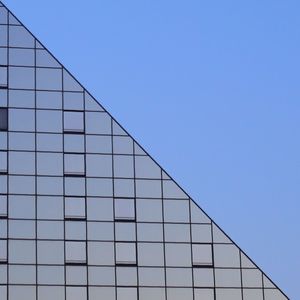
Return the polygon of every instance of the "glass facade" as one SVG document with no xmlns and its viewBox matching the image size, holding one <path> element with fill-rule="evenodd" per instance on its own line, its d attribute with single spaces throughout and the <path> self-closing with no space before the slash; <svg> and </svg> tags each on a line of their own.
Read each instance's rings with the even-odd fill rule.
<svg viewBox="0 0 300 300">
<path fill-rule="evenodd" d="M 288 299 L 268 278 L 163 170 L 11 13 L 0 1 L 0 300 L 11 300 L 206 300 L 277 300 Z"/>
</svg>

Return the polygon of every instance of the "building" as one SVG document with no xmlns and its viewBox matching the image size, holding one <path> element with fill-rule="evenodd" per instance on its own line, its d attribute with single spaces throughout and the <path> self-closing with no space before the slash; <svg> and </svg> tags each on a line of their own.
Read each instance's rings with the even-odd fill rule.
<svg viewBox="0 0 300 300">
<path fill-rule="evenodd" d="M 111 116 L 7 9 L 4 5 L 0 4 L 0 204 L 0 299 L 7 300 L 186 300 L 277 300 L 288 299 L 248 257 L 198 206 Z"/>
</svg>

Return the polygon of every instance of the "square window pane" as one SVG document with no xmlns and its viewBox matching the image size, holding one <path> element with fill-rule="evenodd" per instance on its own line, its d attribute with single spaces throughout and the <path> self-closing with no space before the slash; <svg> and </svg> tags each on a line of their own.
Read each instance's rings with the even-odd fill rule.
<svg viewBox="0 0 300 300">
<path fill-rule="evenodd" d="M 8 109 L 6 108 L 1 107 L 0 110 L 0 130 L 3 131 L 7 131 L 8 129 Z"/>
<path fill-rule="evenodd" d="M 138 246 L 138 262 L 139 266 L 143 266 L 147 267 L 151 266 L 155 266 L 155 267 L 164 265 L 164 245 L 161 243 L 139 243 Z"/>
<path fill-rule="evenodd" d="M 66 284 L 69 285 L 87 285 L 87 267 L 85 266 L 67 266 L 66 269 Z"/>
<path fill-rule="evenodd" d="M 46 108 L 61 109 L 62 107 L 62 92 L 50 91 L 37 91 L 36 94 L 36 104 L 37 108 Z"/>
<path fill-rule="evenodd" d="M 117 299 L 120 300 L 137 300 L 137 288 L 119 288 L 121 287 L 117 288 Z"/>
<path fill-rule="evenodd" d="M 37 244 L 38 248 L 37 249 L 37 263 L 40 264 L 60 264 L 60 265 L 64 264 L 64 241 L 38 241 Z"/>
<path fill-rule="evenodd" d="M 3 88 L 7 87 L 7 67 L 1 66 L 0 67 L 0 87 Z"/>
<path fill-rule="evenodd" d="M 65 134 L 64 137 L 64 151 L 67 152 L 77 152 L 81 153 L 84 152 L 85 148 L 85 144 L 84 139 L 85 138 L 83 134 L 78 135 L 76 134 Z"/>
<path fill-rule="evenodd" d="M 135 218 L 135 200 L 133 199 L 115 199 L 115 220 L 134 220 Z"/>
<path fill-rule="evenodd" d="M 81 110 L 81 112 L 84 108 L 84 94 L 82 93 L 69 92 L 65 92 L 64 95 L 64 109 L 67 110 Z"/>
<path fill-rule="evenodd" d="M 181 200 L 165 200 L 164 203 L 164 212 L 165 222 L 189 223 L 189 201 Z"/>
<path fill-rule="evenodd" d="M 38 289 L 38 299 L 41 300 L 54 300 L 52 299 L 59 300 L 65 300 L 65 288 L 62 286 L 39 286 Z"/>
<path fill-rule="evenodd" d="M 103 155 L 89 154 L 86 156 L 87 172 L 87 176 L 90 177 L 112 177 L 112 156 L 110 155 Z"/>
<path fill-rule="evenodd" d="M 9 240 L 9 263 L 18 264 L 35 264 L 36 262 L 36 242 L 34 241 L 22 240 Z M 46 250 L 49 251 L 49 248 Z M 19 250 L 22 249 L 22 251 Z"/>
<path fill-rule="evenodd" d="M 22 26 L 9 26 L 9 42 L 11 47 L 17 47 L 30 48 L 34 48 L 34 39 L 32 35 Z"/>
<path fill-rule="evenodd" d="M 0 195 L 0 218 L 3 217 L 7 217 L 7 195 Z"/>
<path fill-rule="evenodd" d="M 7 145 L 8 143 L 7 138 L 7 134 L 6 132 L 2 132 L 0 129 L 0 150 L 7 150 Z"/>
<path fill-rule="evenodd" d="M 86 240 L 86 222 L 72 221 L 68 221 L 66 222 L 65 223 L 65 238 L 68 240 Z"/>
<path fill-rule="evenodd" d="M 70 219 L 84 219 L 86 216 L 86 209 L 85 198 L 79 197 L 65 197 L 65 218 Z"/>
<path fill-rule="evenodd" d="M 45 175 L 62 176 L 63 172 L 63 155 L 59 153 L 37 153 L 37 174 L 40 175 Z"/>
<path fill-rule="evenodd" d="M 85 181 L 86 181 L 84 177 L 66 177 L 64 181 L 65 183 L 65 195 L 70 196 L 85 196 L 86 191 L 85 188 Z"/>
<path fill-rule="evenodd" d="M 113 241 L 114 239 L 114 223 L 112 222 L 88 222 L 87 224 L 88 238 L 89 240 L 100 241 Z"/>
<path fill-rule="evenodd" d="M 64 284 L 64 267 L 60 266 L 39 266 L 38 269 L 38 283 L 41 284 L 51 284 L 51 285 L 55 284 L 59 285 Z"/>
<path fill-rule="evenodd" d="M 64 114 L 64 131 L 67 132 L 84 132 L 84 113 L 82 112 L 65 111 Z"/>
<path fill-rule="evenodd" d="M 213 266 L 212 249 L 212 245 L 210 244 L 194 244 L 192 245 L 193 257 L 193 266 Z"/>
<path fill-rule="evenodd" d="M 8 105 L 8 90 L 6 89 L 0 89 L 0 109 L 2 108 L 6 108 Z"/>
<path fill-rule="evenodd" d="M 63 150 L 63 135 L 59 134 L 37 134 L 37 151 L 51 151 L 62 152 Z"/>
<path fill-rule="evenodd" d="M 212 289 L 195 289 L 195 300 L 204 300 L 202 299 L 209 300 L 215 300 L 214 294 L 214 290 Z M 257 298 L 252 298 L 255 299 Z"/>
<path fill-rule="evenodd" d="M 90 135 L 86 135 L 86 152 L 89 153 L 99 153 L 103 154 L 110 153 L 112 152 L 111 137 L 109 136 L 104 136 Z"/>
<path fill-rule="evenodd" d="M 61 111 L 41 110 L 37 110 L 37 131 L 40 132 L 49 132 L 58 133 L 62 132 L 62 113 Z"/>
<path fill-rule="evenodd" d="M 0 173 L 6 174 L 7 172 L 8 163 L 7 162 L 7 152 L 5 151 L 0 151 Z"/>
<path fill-rule="evenodd" d="M 21 49 L 9 48 L 9 61 L 10 65 L 21 66 L 29 66 L 33 67 L 34 65 L 34 50 L 32 49 Z"/>
<path fill-rule="evenodd" d="M 135 267 L 129 266 L 131 267 L 127 267 L 121 266 L 123 267 L 117 267 L 116 269 L 117 285 L 120 286 L 136 286 L 137 284 L 137 268 Z"/>
<path fill-rule="evenodd" d="M 115 225 L 115 239 L 118 241 L 136 241 L 136 223 L 134 222 L 116 222 Z"/>
<path fill-rule="evenodd" d="M 114 212 L 113 211 L 113 199 L 111 198 L 89 198 L 91 197 L 87 198 L 87 218 L 88 220 L 99 221 L 112 221 Z"/>
<path fill-rule="evenodd" d="M 35 197 L 33 196 L 29 196 L 19 195 L 21 196 L 14 195 L 10 195 L 9 198 L 9 217 L 12 218 L 31 219 L 35 219 Z"/>
<path fill-rule="evenodd" d="M 9 223 L 9 238 L 31 239 L 34 239 L 35 237 L 35 221 L 25 220 L 10 220 Z"/>
<path fill-rule="evenodd" d="M 9 129 L 12 131 L 25 131 L 34 132 L 35 130 L 35 111 L 30 109 L 10 109 L 9 112 Z"/>
<path fill-rule="evenodd" d="M 121 243 L 116 243 L 116 264 L 125 265 L 135 265 L 137 260 L 136 257 L 136 243 L 123 243 L 119 242 Z"/>
<path fill-rule="evenodd" d="M 90 134 L 111 134 L 111 118 L 107 113 L 97 112 L 86 112 L 86 116 L 85 120 L 86 124 L 86 132 Z"/>
<path fill-rule="evenodd" d="M 71 241 L 73 242 L 65 242 L 66 250 L 66 263 L 73 264 L 81 264 L 86 263 L 86 243 L 84 242 L 75 242 Z"/>
<path fill-rule="evenodd" d="M 7 239 L 8 235 L 7 234 L 8 223 L 7 219 L 2 219 L 1 217 L 0 222 L 0 239 Z M 1 268 L 0 270 L 0 284 L 1 282 Z"/>
<path fill-rule="evenodd" d="M 64 239 L 64 225 L 63 221 L 37 221 L 37 238 L 40 239 L 60 240 Z"/>
<path fill-rule="evenodd" d="M 36 300 L 36 287 L 34 286 L 28 286 L 14 285 L 10 285 L 9 288 L 9 300 L 24 299 Z M 15 27 L 22 27 L 20 26 L 12 26 Z"/>
<path fill-rule="evenodd" d="M 51 197 L 45 196 L 39 196 L 37 199 L 37 218 L 40 219 L 59 219 L 57 220 L 63 219 L 63 197 L 54 197 L 56 196 Z"/>
<path fill-rule="evenodd" d="M 89 265 L 102 265 L 109 266 L 107 265 L 113 266 L 115 265 L 114 248 L 114 243 L 112 242 L 89 242 L 88 245 L 88 259 Z"/>
<path fill-rule="evenodd" d="M 24 90 L 9 90 L 9 103 L 10 107 L 29 108 L 35 108 L 35 95 L 34 91 Z"/>
<path fill-rule="evenodd" d="M 37 89 L 42 90 L 61 90 L 62 88 L 62 69 L 38 68 L 36 70 L 36 85 Z"/>
<path fill-rule="evenodd" d="M 83 300 L 87 300 L 87 288 L 85 287 L 79 287 L 73 286 L 71 287 L 67 286 L 66 289 L 66 300 L 76 300 L 78 299 Z"/>
<path fill-rule="evenodd" d="M 192 224 L 192 241 L 195 243 L 212 243 L 212 228 L 210 224 Z"/>
<path fill-rule="evenodd" d="M 85 158 L 83 154 L 65 154 L 64 157 L 64 174 L 67 175 L 76 175 L 81 176 L 85 174 Z"/>
<path fill-rule="evenodd" d="M 133 178 L 134 176 L 134 165 L 133 156 L 119 155 L 114 155 L 114 160 L 113 158 L 114 164 L 114 175 L 115 177 L 126 178 Z"/>
<path fill-rule="evenodd" d="M 214 269 L 212 268 L 208 268 L 202 267 L 204 268 L 193 268 L 194 280 L 194 286 L 197 287 L 201 288 L 206 287 L 214 287 L 215 283 L 214 276 Z"/>
<path fill-rule="evenodd" d="M 35 87 L 35 75 L 34 68 L 28 67 L 9 67 L 9 84 L 10 88 L 21 89 L 33 90 Z"/>
<path fill-rule="evenodd" d="M 137 216 L 137 220 L 141 222 L 162 222 L 162 201 L 159 199 L 137 199 L 136 202 Z"/>
<path fill-rule="evenodd" d="M 173 244 L 169 243 L 165 245 L 166 265 L 168 266 L 187 267 L 191 267 L 191 245 L 189 244 Z"/>
<path fill-rule="evenodd" d="M 7 260 L 7 240 L 0 240 L 0 262 L 6 262 Z"/>
<path fill-rule="evenodd" d="M 35 173 L 35 153 L 33 152 L 23 152 L 19 151 L 17 152 L 10 152 L 9 157 L 9 170 L 10 174 L 23 175 L 34 175 Z"/>
<path fill-rule="evenodd" d="M 13 132 L 9 133 L 9 149 L 12 150 L 25 150 L 34 151 L 35 149 L 35 134 L 33 133 L 22 133 Z"/>
</svg>

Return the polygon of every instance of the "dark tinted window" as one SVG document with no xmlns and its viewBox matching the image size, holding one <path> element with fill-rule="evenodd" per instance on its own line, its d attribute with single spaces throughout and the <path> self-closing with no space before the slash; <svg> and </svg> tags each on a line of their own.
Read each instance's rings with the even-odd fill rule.
<svg viewBox="0 0 300 300">
<path fill-rule="evenodd" d="M 0 108 L 0 129 L 1 131 L 5 131 L 8 130 L 8 109 L 6 108 Z"/>
</svg>

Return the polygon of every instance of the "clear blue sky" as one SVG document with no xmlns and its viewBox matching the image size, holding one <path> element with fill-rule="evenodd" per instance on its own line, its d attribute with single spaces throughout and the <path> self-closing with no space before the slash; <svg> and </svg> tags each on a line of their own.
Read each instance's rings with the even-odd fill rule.
<svg viewBox="0 0 300 300">
<path fill-rule="evenodd" d="M 195 0 L 180 1 L 174 0 L 128 1 L 96 0 L 75 1 L 67 0 L 29 0 L 23 1 L 3 0 L 54 54 L 179 183 L 208 213 L 292 299 L 300 299 L 300 138 L 300 17 L 300 0 L 203 1 Z"/>
</svg>

